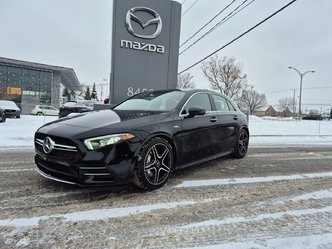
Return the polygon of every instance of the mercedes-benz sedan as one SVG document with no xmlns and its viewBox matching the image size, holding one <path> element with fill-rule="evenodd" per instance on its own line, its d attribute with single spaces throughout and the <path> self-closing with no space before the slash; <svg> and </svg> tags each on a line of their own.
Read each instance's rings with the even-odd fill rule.
<svg viewBox="0 0 332 249">
<path fill-rule="evenodd" d="M 165 185 L 172 171 L 189 166 L 196 165 L 231 153 L 236 158 L 243 158 L 247 152 L 249 140 L 248 126 L 245 116 L 230 99 L 217 93 L 205 90 L 193 90 L 186 92 L 178 90 L 161 90 L 141 93 L 130 98 L 109 110 L 80 114 L 75 116 L 62 118 L 41 127 L 35 134 L 35 158 L 36 168 L 39 173 L 47 178 L 62 182 L 81 185 L 96 185 L 134 183 L 138 186 L 145 189 L 155 189 Z"/>
</svg>

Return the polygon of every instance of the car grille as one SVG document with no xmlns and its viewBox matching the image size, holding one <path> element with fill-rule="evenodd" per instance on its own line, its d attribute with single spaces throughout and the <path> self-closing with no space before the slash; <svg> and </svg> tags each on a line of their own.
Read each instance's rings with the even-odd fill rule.
<svg viewBox="0 0 332 249">
<path fill-rule="evenodd" d="M 36 133 L 35 140 L 36 156 L 35 158 L 37 167 L 45 173 L 54 177 L 68 181 L 80 184 L 98 183 L 102 184 L 114 181 L 113 176 L 104 164 L 97 163 L 92 166 L 86 163 L 81 162 L 82 154 L 77 148 L 77 146 L 70 140 L 62 137 L 52 136 L 40 133 Z M 53 148 L 50 153 L 45 153 L 43 147 L 46 136 L 50 138 L 54 141 Z"/>
<path fill-rule="evenodd" d="M 37 133 L 35 139 L 35 147 L 37 151 L 38 152 L 43 155 L 51 158 L 70 159 L 74 159 L 78 157 L 78 152 L 77 147 L 71 140 L 64 138 L 53 136 L 48 136 L 49 137 L 54 141 L 53 150 L 49 152 L 51 153 L 45 153 L 44 148 L 43 150 L 45 136 L 46 137 L 48 137 L 44 134 Z"/>
<path fill-rule="evenodd" d="M 15 116 L 16 114 L 16 110 L 13 110 L 5 109 L 5 114 L 8 116 Z"/>
</svg>

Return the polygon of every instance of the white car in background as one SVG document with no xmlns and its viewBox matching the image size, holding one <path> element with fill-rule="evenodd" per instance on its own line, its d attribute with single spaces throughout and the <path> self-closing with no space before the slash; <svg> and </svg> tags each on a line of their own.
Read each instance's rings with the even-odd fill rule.
<svg viewBox="0 0 332 249">
<path fill-rule="evenodd" d="M 31 115 L 46 116 L 58 116 L 59 112 L 60 111 L 56 108 L 51 106 L 45 105 L 37 105 L 32 108 L 30 112 Z"/>
<path fill-rule="evenodd" d="M 18 107 L 14 101 L 2 100 L 0 100 L 0 108 L 3 109 L 7 118 L 20 118 L 21 111 L 19 107 Z"/>
</svg>

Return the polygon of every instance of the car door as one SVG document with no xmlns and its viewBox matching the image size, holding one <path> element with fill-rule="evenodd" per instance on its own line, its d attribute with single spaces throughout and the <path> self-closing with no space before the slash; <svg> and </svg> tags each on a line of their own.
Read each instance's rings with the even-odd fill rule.
<svg viewBox="0 0 332 249">
<path fill-rule="evenodd" d="M 222 96 L 215 94 L 211 94 L 212 102 L 218 114 L 217 114 L 220 126 L 216 135 L 219 141 L 218 147 L 220 152 L 229 151 L 233 149 L 236 139 L 236 135 L 239 128 L 237 121 L 238 118 L 236 110 L 233 106 L 227 99 Z"/>
<path fill-rule="evenodd" d="M 180 148 L 179 159 L 178 157 L 177 164 L 180 165 L 189 164 L 194 162 L 211 156 L 217 153 L 217 149 L 215 146 L 218 141 L 216 140 L 215 133 L 218 128 L 218 118 L 212 110 L 212 106 L 208 93 L 196 93 L 189 99 L 182 109 L 180 113 L 181 118 L 182 130 L 179 135 L 177 140 L 178 142 L 178 148 Z M 199 115 L 192 117 L 188 117 L 188 112 L 190 107 L 197 107 L 204 108 L 206 111 L 205 115 Z"/>
<path fill-rule="evenodd" d="M 49 115 L 56 116 L 58 115 L 58 112 L 56 108 L 50 106 L 49 109 Z"/>
</svg>

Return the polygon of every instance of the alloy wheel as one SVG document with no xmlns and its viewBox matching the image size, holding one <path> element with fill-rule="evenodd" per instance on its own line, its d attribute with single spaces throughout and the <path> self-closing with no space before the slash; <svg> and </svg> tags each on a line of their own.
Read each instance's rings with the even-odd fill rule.
<svg viewBox="0 0 332 249">
<path fill-rule="evenodd" d="M 171 152 L 167 146 L 166 144 L 160 143 L 156 143 L 149 149 L 144 160 L 144 174 L 146 179 L 149 183 L 153 185 L 157 185 L 161 184 L 166 180 L 168 179 L 168 176 L 171 170 L 171 161 L 172 159 Z"/>
</svg>

